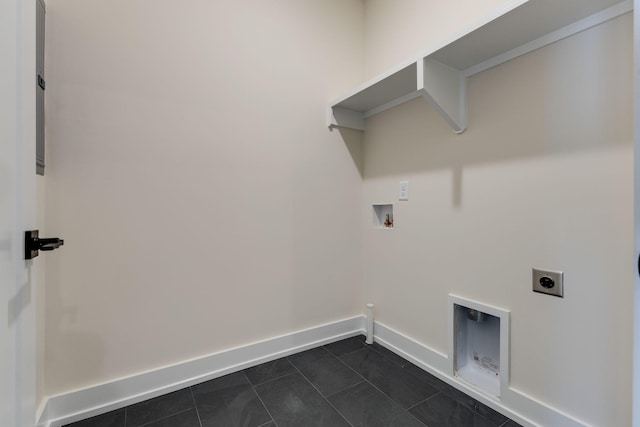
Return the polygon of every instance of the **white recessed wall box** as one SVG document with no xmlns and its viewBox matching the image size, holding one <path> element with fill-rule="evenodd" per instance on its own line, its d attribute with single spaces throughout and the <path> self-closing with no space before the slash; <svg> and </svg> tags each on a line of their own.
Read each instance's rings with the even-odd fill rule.
<svg viewBox="0 0 640 427">
<path fill-rule="evenodd" d="M 466 384 L 495 399 L 500 399 L 509 384 L 509 364 L 510 315 L 509 311 L 449 294 L 449 346 L 450 374 Z"/>
</svg>

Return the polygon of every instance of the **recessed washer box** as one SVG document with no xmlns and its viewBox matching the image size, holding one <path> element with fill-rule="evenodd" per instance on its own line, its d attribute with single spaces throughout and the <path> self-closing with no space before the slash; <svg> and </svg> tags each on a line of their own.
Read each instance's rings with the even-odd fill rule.
<svg viewBox="0 0 640 427">
<path fill-rule="evenodd" d="M 477 389 L 486 395 L 498 400 L 509 383 L 509 315 L 508 311 L 449 294 L 449 335 L 450 339 L 449 350 L 449 359 L 451 363 L 451 375 L 461 381 Z"/>
<path fill-rule="evenodd" d="M 394 229 L 393 218 L 393 204 L 372 204 L 373 212 L 373 227 L 377 229 Z"/>
</svg>

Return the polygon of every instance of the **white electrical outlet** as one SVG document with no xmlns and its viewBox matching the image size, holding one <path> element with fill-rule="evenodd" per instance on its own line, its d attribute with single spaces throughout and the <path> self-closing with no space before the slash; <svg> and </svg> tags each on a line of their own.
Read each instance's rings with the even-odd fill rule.
<svg viewBox="0 0 640 427">
<path fill-rule="evenodd" d="M 399 191 L 399 196 L 398 200 L 403 201 L 408 201 L 409 199 L 409 195 L 408 190 L 409 192 L 408 185 L 408 181 L 402 181 L 400 182 Z"/>
</svg>

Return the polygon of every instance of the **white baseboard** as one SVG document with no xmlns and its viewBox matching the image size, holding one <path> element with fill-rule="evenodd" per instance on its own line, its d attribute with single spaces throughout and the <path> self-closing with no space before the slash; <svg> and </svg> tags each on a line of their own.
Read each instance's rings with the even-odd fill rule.
<svg viewBox="0 0 640 427">
<path fill-rule="evenodd" d="M 133 404 L 196 384 L 298 352 L 364 333 L 365 329 L 365 316 L 358 316 L 346 319 L 231 349 L 146 372 L 141 373 L 85 388 L 53 396 L 47 397 L 38 409 L 37 427 L 57 427 Z M 375 341 L 454 387 L 460 390 L 493 409 L 527 427 L 589 427 L 585 423 L 510 387 L 504 393 L 500 400 L 493 399 L 447 373 L 450 365 L 447 355 L 430 348 L 376 321 L 374 331 Z"/>
<path fill-rule="evenodd" d="M 467 394 L 482 403 L 526 427 L 589 427 L 588 424 L 560 411 L 525 394 L 511 387 L 504 390 L 500 400 L 491 397 L 448 374 L 450 370 L 450 362 L 447 355 L 432 349 L 376 321 L 374 327 L 374 340 L 383 346 L 418 366 L 457 389 Z"/>
<path fill-rule="evenodd" d="M 38 409 L 37 420 L 37 427 L 58 427 L 133 404 L 174 391 L 282 357 L 363 333 L 364 329 L 364 316 L 357 316 L 311 328 L 205 356 L 81 389 L 48 397 L 43 402 Z"/>
</svg>

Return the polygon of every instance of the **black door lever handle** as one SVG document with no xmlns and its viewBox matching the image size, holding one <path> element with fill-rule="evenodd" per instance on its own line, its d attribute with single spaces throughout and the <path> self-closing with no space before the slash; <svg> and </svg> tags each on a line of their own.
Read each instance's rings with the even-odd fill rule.
<svg viewBox="0 0 640 427">
<path fill-rule="evenodd" d="M 59 238 L 39 238 L 37 242 L 38 249 L 44 251 L 50 251 L 58 248 L 64 244 L 64 240 Z"/>
<path fill-rule="evenodd" d="M 58 248 L 64 244 L 64 240 L 59 238 L 39 238 L 39 231 L 37 230 L 25 231 L 25 260 L 32 259 L 38 256 L 39 250 L 46 251 L 51 251 Z"/>
</svg>

